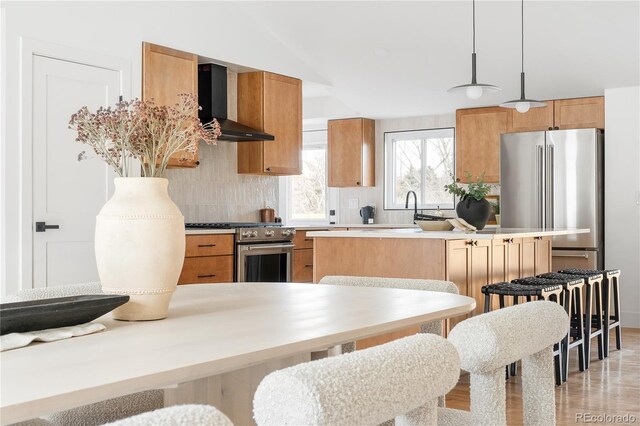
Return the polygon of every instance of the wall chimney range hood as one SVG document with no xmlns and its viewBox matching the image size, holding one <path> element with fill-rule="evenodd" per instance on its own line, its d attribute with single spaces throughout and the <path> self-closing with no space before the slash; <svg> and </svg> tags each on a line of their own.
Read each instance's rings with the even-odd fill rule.
<svg viewBox="0 0 640 426">
<path fill-rule="evenodd" d="M 274 141 L 274 136 L 236 122 L 227 118 L 227 68 L 216 64 L 198 64 L 198 101 L 202 109 L 200 110 L 198 115 L 202 123 L 206 123 L 211 121 L 215 118 L 220 123 L 221 129 L 221 136 L 217 139 L 221 141 L 239 142 L 262 141 Z"/>
</svg>

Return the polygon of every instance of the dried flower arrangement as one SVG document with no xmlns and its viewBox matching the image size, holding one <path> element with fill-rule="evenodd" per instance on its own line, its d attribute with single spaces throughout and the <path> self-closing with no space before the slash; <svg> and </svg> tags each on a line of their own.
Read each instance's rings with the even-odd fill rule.
<svg viewBox="0 0 640 426">
<path fill-rule="evenodd" d="M 195 96 L 191 94 L 180 94 L 178 103 L 174 106 L 157 106 L 151 101 L 120 101 L 114 109 L 101 107 L 94 113 L 90 112 L 86 106 L 73 114 L 68 127 L 77 131 L 76 141 L 90 145 L 97 155 L 110 165 L 120 177 L 126 177 L 131 175 L 131 159 L 140 160 L 143 177 L 162 177 L 171 157 L 180 152 L 180 161 L 187 161 L 193 158 L 197 149 L 197 145 L 200 140 L 213 145 L 221 134 L 219 123 L 215 120 L 203 125 L 194 113 L 199 107 Z"/>
</svg>

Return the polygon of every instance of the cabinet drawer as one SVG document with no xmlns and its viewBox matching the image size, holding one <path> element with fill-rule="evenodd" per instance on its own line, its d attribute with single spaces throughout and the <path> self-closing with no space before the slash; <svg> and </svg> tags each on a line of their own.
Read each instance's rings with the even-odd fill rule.
<svg viewBox="0 0 640 426">
<path fill-rule="evenodd" d="M 233 255 L 226 256 L 217 256 L 201 257 L 185 258 L 183 268 L 178 283 L 179 284 L 212 283 L 218 283 L 223 282 L 228 283 L 233 282 Z"/>
<path fill-rule="evenodd" d="M 294 245 L 296 250 L 301 249 L 313 249 L 313 238 L 307 238 L 307 232 L 314 232 L 311 231 L 298 230 L 293 240 Z"/>
<path fill-rule="evenodd" d="M 217 256 L 220 255 L 233 255 L 234 239 L 234 234 L 215 234 L 213 235 L 187 235 L 186 240 L 186 250 L 185 257 Z"/>
<path fill-rule="evenodd" d="M 294 250 L 293 261 L 293 282 L 313 282 L 313 249 L 305 249 L 303 250 Z"/>
</svg>

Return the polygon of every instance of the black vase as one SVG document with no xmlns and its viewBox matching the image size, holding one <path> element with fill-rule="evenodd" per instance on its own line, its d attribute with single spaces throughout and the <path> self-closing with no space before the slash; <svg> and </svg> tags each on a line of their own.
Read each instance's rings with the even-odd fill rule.
<svg viewBox="0 0 640 426">
<path fill-rule="evenodd" d="M 491 210 L 491 204 L 485 199 L 477 200 L 471 197 L 467 197 L 467 198 L 457 203 L 456 210 L 457 215 L 464 220 L 478 229 L 476 230 L 482 230 L 485 226 L 489 218 Z"/>
</svg>

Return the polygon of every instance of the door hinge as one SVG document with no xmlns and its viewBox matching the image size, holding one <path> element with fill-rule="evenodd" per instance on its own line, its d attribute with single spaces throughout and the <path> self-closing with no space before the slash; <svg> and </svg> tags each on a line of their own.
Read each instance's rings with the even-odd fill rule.
<svg viewBox="0 0 640 426">
<path fill-rule="evenodd" d="M 123 97 L 121 94 L 119 97 L 119 102 L 122 102 L 123 101 Z"/>
</svg>

